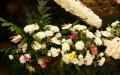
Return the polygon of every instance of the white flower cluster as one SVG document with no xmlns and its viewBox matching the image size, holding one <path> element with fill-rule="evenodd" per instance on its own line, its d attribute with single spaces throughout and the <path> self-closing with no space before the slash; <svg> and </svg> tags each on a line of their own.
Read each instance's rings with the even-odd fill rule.
<svg viewBox="0 0 120 75">
<path fill-rule="evenodd" d="M 65 24 L 64 26 L 63 24 L 62 30 L 70 30 L 68 31 L 72 32 L 69 36 L 68 34 L 68 38 L 62 38 L 62 48 L 61 52 L 62 56 L 62 60 L 67 64 L 71 63 L 76 64 L 80 66 L 84 65 L 88 66 L 92 64 L 94 61 L 93 61 L 95 57 L 95 55 L 91 54 L 92 53 L 88 50 L 87 49 L 86 54 L 85 56 L 82 52 L 86 50 L 86 44 L 83 40 L 78 40 L 81 39 L 81 38 L 79 38 L 81 33 L 81 37 L 85 36 L 83 37 L 87 38 L 94 40 L 92 41 L 95 42 L 96 46 L 99 46 L 103 44 L 101 37 L 101 33 L 98 29 L 95 33 L 95 34 L 89 31 L 86 26 L 78 24 L 76 25 L 69 24 Z M 105 63 L 103 62 L 105 62 L 104 57 L 102 57 L 104 55 L 100 54 L 101 56 L 101 59 L 97 61 L 96 61 L 100 67 L 101 66 Z M 95 50 L 97 50 L 96 47 L 92 48 L 94 47 L 91 47 L 91 51 L 92 49 L 94 53 L 94 49 Z M 75 40 L 77 41 L 72 41 Z M 74 51 L 73 49 L 74 47 Z M 85 38 L 82 38 L 83 39 Z M 95 51 L 96 52 L 98 51 Z"/>
<path fill-rule="evenodd" d="M 57 57 L 59 54 L 61 50 L 58 48 L 58 49 L 53 47 L 52 46 L 50 50 L 49 50 L 47 54 L 48 56 Z"/>
<path fill-rule="evenodd" d="M 62 61 L 66 63 L 66 64 L 70 64 L 70 63 L 79 65 L 80 66 L 84 65 L 88 66 L 94 64 L 92 63 L 96 63 L 99 66 L 105 65 L 104 64 L 106 60 L 105 56 L 114 58 L 115 59 L 120 59 L 120 38 L 115 35 L 114 32 L 118 26 L 120 22 L 118 21 L 111 23 L 111 26 L 107 27 L 105 31 L 101 31 L 97 30 L 96 31 L 95 33 L 91 32 L 85 25 L 76 24 L 78 25 L 68 24 L 66 24 L 62 26 L 62 31 L 61 33 L 59 28 L 59 27 L 51 25 L 46 25 L 42 31 L 38 30 L 38 32 L 35 32 L 36 28 L 28 31 L 31 31 L 29 32 L 25 32 L 31 36 L 32 36 L 33 40 L 32 41 L 30 40 L 31 43 L 30 43 L 24 39 L 21 35 L 13 36 L 11 41 L 14 43 L 18 43 L 17 49 L 16 51 L 17 53 L 21 52 L 23 53 L 20 57 L 19 59 L 20 63 L 25 64 L 23 63 L 31 62 L 32 60 L 32 53 L 29 53 L 29 49 L 33 48 L 32 49 L 33 51 L 37 53 L 38 52 L 42 53 L 46 55 L 46 58 L 44 59 L 51 57 L 55 58 L 60 56 Z M 42 60 L 42 61 L 38 59 L 39 63 L 40 66 L 44 68 L 48 62 L 48 60 Z M 100 51 L 99 50 L 100 47 L 104 45 L 106 48 L 104 52 Z M 9 57 L 10 60 L 12 60 L 15 58 L 13 54 L 10 54 Z M 66 31 L 70 32 L 66 34 L 65 33 Z M 62 34 L 63 31 L 64 34 Z M 31 35 L 32 33 L 34 35 Z M 25 29 L 27 26 L 24 28 Z M 95 59 L 98 58 L 97 60 Z M 41 57 L 40 59 L 42 59 Z M 29 28 L 29 25 L 28 26 Z"/>
<path fill-rule="evenodd" d="M 104 44 L 107 48 L 106 47 L 105 53 L 109 56 L 113 57 L 115 59 L 120 59 L 120 38 L 118 37 L 116 37 L 111 40 L 104 39 L 106 40 L 104 40 Z"/>
<path fill-rule="evenodd" d="M 82 3 L 78 0 L 54 0 L 55 2 L 67 11 L 73 14 L 82 19 L 84 19 L 82 20 L 88 23 L 88 24 L 97 27 L 95 28 L 100 28 L 102 23 L 102 20 L 99 18 L 100 17 L 95 14 L 94 13 L 91 9 L 88 8 Z"/>
</svg>

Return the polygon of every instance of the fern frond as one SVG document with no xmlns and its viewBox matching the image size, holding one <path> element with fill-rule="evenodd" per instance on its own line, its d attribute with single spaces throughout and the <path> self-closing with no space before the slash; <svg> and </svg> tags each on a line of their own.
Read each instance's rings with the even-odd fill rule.
<svg viewBox="0 0 120 75">
<path fill-rule="evenodd" d="M 52 15 L 47 12 L 50 10 L 50 7 L 45 6 L 47 5 L 47 1 L 43 0 L 38 0 L 38 2 L 37 11 L 36 11 L 32 9 L 27 9 L 29 8 L 25 9 L 26 13 L 26 20 L 27 24 L 35 23 L 39 23 L 37 24 L 40 25 L 41 28 L 45 25 L 50 23 L 51 18 L 50 15 Z"/>
</svg>

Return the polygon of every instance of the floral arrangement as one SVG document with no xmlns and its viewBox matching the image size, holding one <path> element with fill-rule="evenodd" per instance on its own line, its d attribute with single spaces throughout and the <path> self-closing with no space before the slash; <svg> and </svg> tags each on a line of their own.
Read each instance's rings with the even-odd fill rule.
<svg viewBox="0 0 120 75">
<path fill-rule="evenodd" d="M 14 58 L 18 57 L 17 61 L 21 63 L 22 64 L 27 64 L 27 67 L 30 72 L 36 71 L 35 70 L 35 68 L 30 65 L 29 63 L 36 61 L 38 65 L 40 65 L 41 68 L 47 68 L 48 64 L 49 63 L 53 61 L 51 60 L 57 61 L 59 60 L 67 64 L 71 64 L 70 63 L 81 66 L 84 65 L 88 66 L 94 64 L 94 65 L 103 66 L 105 62 L 106 57 L 111 57 L 115 59 L 119 59 L 120 57 L 120 49 L 119 51 L 120 43 L 120 38 L 118 37 L 119 35 L 117 34 L 118 30 L 117 29 L 119 25 L 120 22 L 118 21 L 115 22 L 110 25 L 112 26 L 107 27 L 105 31 L 101 31 L 97 30 L 95 32 L 91 32 L 85 25 L 76 24 L 78 25 L 68 24 L 63 25 L 61 33 L 59 27 L 52 25 L 47 25 L 42 29 L 44 30 L 40 30 L 38 25 L 37 24 L 33 24 L 25 26 L 23 30 L 30 38 L 31 36 L 31 40 L 24 38 L 26 37 L 19 34 L 15 36 L 11 37 L 11 42 L 15 43 L 16 47 L 15 45 L 16 50 L 9 55 L 9 59 L 12 60 L 14 60 Z M 107 47 L 103 50 L 101 50 L 102 45 L 103 46 Z M 57 60 L 54 60 L 55 59 Z M 29 67 L 28 65 L 29 64 Z"/>
<path fill-rule="evenodd" d="M 93 65 L 94 67 L 99 66 L 103 66 L 105 62 L 107 62 L 106 58 L 120 59 L 120 29 L 120 23 L 119 21 L 115 21 L 104 30 L 96 29 L 89 29 L 86 25 L 76 24 L 68 23 L 70 24 L 65 24 L 61 25 L 62 27 L 57 26 L 48 24 L 44 26 L 42 26 L 36 22 L 35 23 L 26 25 L 23 29 L 18 28 L 15 26 L 6 24 L 6 26 L 13 26 L 9 29 L 11 29 L 11 31 L 15 31 L 19 32 L 10 38 L 13 45 L 12 47 L 7 49 L 6 53 L 8 54 L 9 59 L 18 65 L 22 65 L 30 74 L 32 74 L 41 70 L 48 69 L 55 69 L 59 68 L 64 67 L 64 64 L 71 65 L 71 64 L 77 66 L 78 69 L 82 66 L 89 66 Z M 90 25 L 97 27 L 95 28 L 100 28 L 102 23 L 102 21 L 97 15 L 93 13 L 93 11 L 88 8 L 81 3 L 80 1 L 76 0 L 54 0 L 54 1 L 67 11 L 81 18 Z M 5 22 L 7 21 L 3 20 L 1 21 Z M 18 31 L 22 30 L 21 31 L 21 32 Z M 17 29 L 12 29 L 15 28 Z"/>
</svg>

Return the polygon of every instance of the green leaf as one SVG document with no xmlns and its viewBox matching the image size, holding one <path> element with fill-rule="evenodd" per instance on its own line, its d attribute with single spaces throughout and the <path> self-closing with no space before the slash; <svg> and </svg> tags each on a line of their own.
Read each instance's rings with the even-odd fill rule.
<svg viewBox="0 0 120 75">
<path fill-rule="evenodd" d="M 0 24 L 3 26 L 11 26 L 13 24 L 9 22 L 5 22 L 5 23 Z"/>
<path fill-rule="evenodd" d="M 3 22 L 7 22 L 7 21 L 0 17 L 0 21 Z"/>
<path fill-rule="evenodd" d="M 15 31 L 17 29 L 13 26 L 10 27 L 11 32 Z"/>
</svg>

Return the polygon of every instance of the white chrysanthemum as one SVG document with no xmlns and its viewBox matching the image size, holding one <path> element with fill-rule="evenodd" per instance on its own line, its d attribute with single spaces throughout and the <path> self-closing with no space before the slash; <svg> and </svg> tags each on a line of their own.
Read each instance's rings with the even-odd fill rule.
<svg viewBox="0 0 120 75">
<path fill-rule="evenodd" d="M 47 25 L 43 28 L 49 30 L 53 32 L 59 32 L 59 28 L 56 26 L 51 25 Z"/>
<path fill-rule="evenodd" d="M 116 0 L 116 3 L 119 4 L 120 4 L 120 0 Z"/>
<path fill-rule="evenodd" d="M 78 0 L 54 0 L 55 2 L 67 11 L 73 14 L 82 19 L 90 25 L 97 27 L 95 28 L 100 28 L 102 24 L 102 20 L 99 18 L 100 17 L 95 14 L 94 13 L 91 9 L 87 8 L 83 3 Z"/>
<path fill-rule="evenodd" d="M 88 51 L 84 59 L 85 61 L 85 65 L 89 66 L 90 65 L 92 64 L 94 58 Z"/>
<path fill-rule="evenodd" d="M 61 40 L 59 40 L 55 37 L 52 37 L 51 42 L 56 44 L 59 45 L 61 44 Z"/>
<path fill-rule="evenodd" d="M 67 41 L 64 37 L 62 40 L 63 44 L 65 42 L 69 44 L 69 45 L 73 44 L 73 43 L 72 39 L 67 39 Z"/>
<path fill-rule="evenodd" d="M 46 33 L 44 32 L 39 32 L 34 35 L 35 36 L 40 39 L 42 39 L 46 37 Z"/>
<path fill-rule="evenodd" d="M 87 29 L 87 27 L 82 25 L 78 25 L 80 24 L 73 26 L 73 29 L 76 30 L 81 31 Z"/>
<path fill-rule="evenodd" d="M 14 59 L 13 55 L 9 55 L 9 59 L 12 60 Z"/>
<path fill-rule="evenodd" d="M 57 33 L 55 36 L 56 38 L 60 38 L 62 36 L 61 33 Z"/>
<path fill-rule="evenodd" d="M 41 49 L 45 49 L 46 48 L 46 44 L 44 43 L 41 44 Z"/>
<path fill-rule="evenodd" d="M 112 28 L 111 27 L 107 27 L 106 30 L 106 31 L 111 32 L 112 30 Z"/>
<path fill-rule="evenodd" d="M 102 45 L 102 41 L 99 37 L 95 37 L 94 43 L 95 41 L 96 45 Z"/>
<path fill-rule="evenodd" d="M 76 63 L 80 66 L 84 64 L 84 60 L 83 55 L 80 54 L 78 57 L 78 63 Z"/>
<path fill-rule="evenodd" d="M 101 31 L 101 34 L 106 37 L 111 37 L 112 36 L 111 32 L 105 31 Z"/>
<path fill-rule="evenodd" d="M 25 32 L 30 34 L 34 32 L 34 31 L 39 29 L 39 28 L 38 24 L 30 24 L 32 25 L 28 25 L 24 27 L 24 30 Z"/>
<path fill-rule="evenodd" d="M 105 62 L 105 57 L 102 57 L 98 62 L 99 67 L 100 66 L 104 66 L 103 65 Z"/>
<path fill-rule="evenodd" d="M 48 52 L 48 56 L 57 57 L 59 55 L 60 51 L 59 47 L 58 49 L 53 47 L 51 47 L 51 48 Z"/>
<path fill-rule="evenodd" d="M 63 25 L 62 29 L 68 29 L 73 25 L 71 24 L 67 24 Z"/>
<path fill-rule="evenodd" d="M 39 42 L 35 41 L 34 40 L 34 45 L 33 43 L 32 48 L 36 51 L 42 48 L 41 44 Z"/>
<path fill-rule="evenodd" d="M 116 27 L 120 22 L 118 21 L 116 21 L 111 24 L 112 27 Z"/>
<path fill-rule="evenodd" d="M 51 29 L 51 31 L 55 32 L 59 32 L 59 28 L 57 26 L 53 26 L 49 29 Z"/>
<path fill-rule="evenodd" d="M 76 49 L 78 50 L 82 50 L 84 47 L 85 46 L 83 41 L 78 41 L 75 45 Z"/>
<path fill-rule="evenodd" d="M 16 35 L 18 36 L 14 36 L 10 37 L 12 38 L 11 42 L 15 43 L 19 43 L 17 42 L 21 41 L 22 37 L 21 35 Z"/>
<path fill-rule="evenodd" d="M 96 29 L 95 36 L 101 38 L 101 33 L 98 29 L 97 31 Z"/>
<path fill-rule="evenodd" d="M 45 33 L 47 37 L 52 36 L 53 36 L 53 32 L 49 30 L 50 31 L 45 31 Z"/>
<path fill-rule="evenodd" d="M 93 33 L 87 30 L 86 31 L 86 37 L 90 38 L 94 38 L 95 36 Z"/>
<path fill-rule="evenodd" d="M 63 62 L 66 62 L 64 63 L 69 64 L 70 62 L 70 60 L 65 56 L 67 55 L 63 55 L 62 58 Z"/>
<path fill-rule="evenodd" d="M 70 45 L 67 43 L 63 43 L 62 46 L 62 51 L 69 51 L 70 49 Z"/>
<path fill-rule="evenodd" d="M 24 55 L 20 55 L 22 56 L 19 58 L 20 63 L 22 64 L 26 63 L 26 60 L 24 59 Z"/>
</svg>

